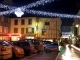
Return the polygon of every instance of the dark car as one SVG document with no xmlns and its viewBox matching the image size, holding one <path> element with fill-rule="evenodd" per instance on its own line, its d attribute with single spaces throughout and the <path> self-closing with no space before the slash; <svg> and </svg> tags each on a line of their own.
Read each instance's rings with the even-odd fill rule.
<svg viewBox="0 0 80 60">
<path fill-rule="evenodd" d="M 54 50 L 58 51 L 58 43 L 56 42 L 51 42 L 51 43 L 46 45 L 45 50 L 46 52 L 50 51 L 54 51 Z"/>
<path fill-rule="evenodd" d="M 18 41 L 16 42 L 15 42 L 17 46 L 22 47 L 24 51 L 25 55 L 30 55 L 32 53 L 37 53 L 37 51 L 38 50 L 34 49 L 34 45 L 30 42 L 26 41 Z"/>
<path fill-rule="evenodd" d="M 18 46 L 13 42 L 14 43 L 11 43 L 12 46 L 13 58 L 15 57 L 20 58 L 18 57 L 23 57 L 24 56 L 24 52 L 23 48 Z"/>
<path fill-rule="evenodd" d="M 44 48 L 49 44 L 52 42 L 48 41 L 42 41 L 43 43 Z"/>
<path fill-rule="evenodd" d="M 42 41 L 37 39 L 24 39 L 19 41 L 25 41 L 32 42 L 34 46 L 34 47 L 38 52 L 42 52 L 44 49 Z"/>
</svg>

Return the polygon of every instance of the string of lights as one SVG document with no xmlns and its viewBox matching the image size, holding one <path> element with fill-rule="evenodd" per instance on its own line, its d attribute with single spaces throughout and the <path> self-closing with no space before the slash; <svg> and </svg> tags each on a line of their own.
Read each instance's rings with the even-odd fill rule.
<svg viewBox="0 0 80 60">
<path fill-rule="evenodd" d="M 22 8 L 22 7 L 27 8 L 38 7 L 39 5 L 43 5 L 49 3 L 50 3 L 55 0 L 40 0 L 35 2 L 34 2 L 24 6 L 20 7 L 18 8 Z M 6 5 L 0 4 L 0 8 L 5 8 L 7 10 L 8 9 L 12 9 L 10 10 L 17 8 L 19 7 L 17 7 Z"/>
<path fill-rule="evenodd" d="M 13 9 L 17 8 L 17 7 L 6 5 L 0 4 L 0 8 L 3 8 L 7 10 L 8 9 Z"/>
<path fill-rule="evenodd" d="M 26 9 L 25 12 L 31 14 L 35 14 L 45 16 L 55 17 L 66 18 L 80 18 L 80 16 L 78 15 L 74 15 L 64 14 L 54 13 L 50 12 L 40 11 L 32 10 Z"/>
<path fill-rule="evenodd" d="M 2 5 L 1 3 L 0 6 L 1 8 L 12 9 L 8 11 L 0 12 L 0 15 L 6 15 L 6 14 L 9 14 L 14 12 L 18 17 L 21 17 L 21 15 L 23 15 L 24 13 L 23 13 L 22 9 L 24 9 L 25 10 L 26 8 L 38 7 L 39 5 L 43 5 L 51 2 L 55 0 L 40 0 L 30 4 L 18 8 L 18 7 L 12 7 L 12 6 L 8 6 L 8 5 Z M 21 14 L 18 14 L 19 13 L 21 12 Z M 13 10 L 11 11 L 11 10 Z M 17 14 L 18 14 L 18 15 Z"/>
<path fill-rule="evenodd" d="M 21 10 L 18 8 L 20 11 L 18 11 L 19 13 L 23 11 L 23 12 L 29 13 L 30 14 L 42 15 L 42 16 L 50 16 L 50 17 L 60 17 L 60 18 L 80 18 L 80 16 L 79 15 L 59 14 L 59 13 L 52 13 L 53 12 L 37 11 L 37 10 L 31 10 L 31 9 L 29 10 L 29 9 L 24 9 L 23 7 Z M 4 11 L 4 12 L 0 12 L 0 15 L 5 15 L 5 14 L 13 13 L 16 10 Z M 22 11 L 21 11 L 22 10 Z"/>
<path fill-rule="evenodd" d="M 4 15 L 12 13 L 15 13 L 16 15 L 16 12 L 19 16 L 20 11 L 23 15 L 24 13 L 23 12 L 29 13 L 30 14 L 35 14 L 45 16 L 55 17 L 68 18 L 80 18 L 80 16 L 78 15 L 73 15 L 65 14 L 61 14 L 49 12 L 41 11 L 34 10 L 30 10 L 27 8 L 37 7 L 39 5 L 44 5 L 44 3 L 46 3 L 54 1 L 55 0 L 39 0 L 41 1 L 37 1 L 37 2 L 26 5 L 19 8 L 13 7 L 12 10 L 11 10 L 0 12 L 0 15 Z M 6 5 L 5 8 L 8 8 L 6 6 L 8 5 Z M 10 6 L 9 7 L 10 9 Z M 13 9 L 14 8 L 16 9 Z M 20 15 L 20 17 L 21 17 L 21 16 Z"/>
</svg>

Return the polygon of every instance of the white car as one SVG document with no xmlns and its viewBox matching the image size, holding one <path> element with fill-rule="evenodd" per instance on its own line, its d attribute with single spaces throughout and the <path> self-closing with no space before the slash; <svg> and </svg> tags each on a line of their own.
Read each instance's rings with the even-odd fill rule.
<svg viewBox="0 0 80 60">
<path fill-rule="evenodd" d="M 3 59 L 8 59 L 12 57 L 12 47 L 7 43 L 8 42 L 4 40 L 0 40 L 0 60 Z"/>
</svg>

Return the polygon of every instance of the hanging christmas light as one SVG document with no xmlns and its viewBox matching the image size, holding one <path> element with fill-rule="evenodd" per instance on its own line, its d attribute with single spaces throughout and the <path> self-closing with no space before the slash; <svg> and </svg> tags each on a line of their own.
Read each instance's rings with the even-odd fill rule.
<svg viewBox="0 0 80 60">
<path fill-rule="evenodd" d="M 25 10 L 26 8 L 32 8 L 32 7 L 36 7 L 40 5 L 44 5 L 45 3 L 49 3 L 55 0 L 40 0 L 30 4 L 26 5 L 25 6 L 19 7 L 19 9 L 17 9 L 17 7 L 8 6 L 8 5 L 2 5 L 1 3 L 0 6 L 1 8 L 11 9 L 12 10 L 14 9 L 15 11 L 14 12 L 15 14 L 17 14 L 18 17 L 19 17 L 18 15 L 22 15 L 24 13 L 21 11 L 23 9 Z M 8 11 L 6 11 L 1 13 L 1 16 L 2 14 L 7 14 L 8 13 Z M 12 12 L 9 10 L 9 15 Z M 16 11 L 18 11 L 16 12 Z M 7 13 L 6 13 L 7 12 Z M 21 12 L 21 13 L 20 13 Z"/>
<path fill-rule="evenodd" d="M 78 15 L 73 15 L 65 14 L 61 14 L 49 12 L 42 11 L 32 10 L 26 9 L 24 8 L 20 9 L 20 7 L 18 11 L 20 12 L 21 10 L 21 12 L 25 12 L 31 14 L 33 14 L 45 16 L 55 17 L 66 18 L 80 18 L 80 16 Z M 2 12 L 0 12 L 0 15 L 5 15 L 10 13 L 14 13 L 16 10 L 17 12 L 16 8 L 15 10 L 6 11 Z"/>
<path fill-rule="evenodd" d="M 17 17 L 21 17 L 24 13 L 20 8 L 17 8 L 15 11 L 15 13 Z"/>
<path fill-rule="evenodd" d="M 17 7 L 6 5 L 0 4 L 0 8 L 3 8 L 7 10 L 8 9 L 13 9 L 17 8 Z"/>
<path fill-rule="evenodd" d="M 35 14 L 45 16 L 55 17 L 66 18 L 80 18 L 80 16 L 79 15 L 75 15 L 63 14 L 54 13 L 50 12 L 40 11 L 32 10 L 26 9 L 26 11 L 25 9 L 26 13 Z"/>
<path fill-rule="evenodd" d="M 48 3 L 50 3 L 55 0 L 40 0 L 35 2 L 34 2 L 24 6 L 18 8 L 26 7 L 24 8 L 28 8 L 37 7 L 40 5 L 44 5 Z M 11 6 L 0 4 L 0 8 L 10 9 L 14 9 L 19 7 L 17 7 Z"/>
<path fill-rule="evenodd" d="M 61 14 L 49 12 L 42 11 L 30 10 L 26 8 L 31 8 L 37 6 L 38 5 L 42 5 L 43 4 L 44 6 L 44 2 L 47 3 L 47 2 L 51 2 L 52 0 L 51 1 L 47 0 L 42 0 L 38 1 L 34 3 L 29 4 L 21 7 L 17 9 L 18 8 L 14 9 L 8 11 L 0 12 L 0 15 L 4 15 L 9 14 L 15 12 L 16 15 L 16 10 L 18 15 L 19 13 L 23 14 L 25 13 L 22 13 L 26 11 L 27 13 L 40 15 L 45 16 L 55 17 L 68 18 L 80 18 L 80 16 L 78 15 L 73 15 L 65 14 Z M 15 7 L 14 6 L 14 8 L 15 8 Z M 20 14 L 20 16 L 21 16 L 21 15 Z"/>
</svg>

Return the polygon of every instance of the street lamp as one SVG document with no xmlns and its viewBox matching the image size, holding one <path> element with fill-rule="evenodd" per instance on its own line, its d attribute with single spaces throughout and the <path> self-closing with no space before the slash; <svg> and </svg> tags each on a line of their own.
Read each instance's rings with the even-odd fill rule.
<svg viewBox="0 0 80 60">
<path fill-rule="evenodd" d="M 35 38 L 38 39 L 38 20 L 35 25 Z"/>
<path fill-rule="evenodd" d="M 79 28 L 77 27 L 79 27 L 78 23 L 75 27 Z"/>
</svg>

